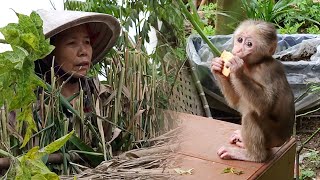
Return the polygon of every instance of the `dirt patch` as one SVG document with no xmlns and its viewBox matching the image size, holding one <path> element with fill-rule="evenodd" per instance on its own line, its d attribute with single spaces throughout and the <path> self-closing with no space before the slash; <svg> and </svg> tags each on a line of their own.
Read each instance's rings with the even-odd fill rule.
<svg viewBox="0 0 320 180">
<path fill-rule="evenodd" d="M 303 179 L 320 179 L 320 133 L 317 133 L 305 146 L 303 150 L 301 151 L 299 161 L 300 169 L 300 173 L 303 177 Z M 297 119 L 297 144 L 299 148 L 302 143 L 303 143 L 307 141 L 318 128 L 320 128 L 320 119 L 319 115 L 313 115 L 313 116 L 301 118 Z"/>
</svg>

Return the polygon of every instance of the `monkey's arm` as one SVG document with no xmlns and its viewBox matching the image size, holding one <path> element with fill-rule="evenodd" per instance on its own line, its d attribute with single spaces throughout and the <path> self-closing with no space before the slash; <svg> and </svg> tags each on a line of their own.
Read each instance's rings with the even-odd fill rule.
<svg viewBox="0 0 320 180">
<path fill-rule="evenodd" d="M 234 88 L 231 83 L 229 77 L 226 77 L 220 73 L 215 73 L 215 76 L 218 81 L 218 85 L 219 85 L 221 91 L 230 107 L 231 107 L 235 109 L 239 108 L 237 106 L 240 98 L 239 97 L 239 96 L 234 89 Z"/>
<path fill-rule="evenodd" d="M 272 82 L 268 79 L 269 77 L 267 73 L 264 73 L 268 70 L 259 70 L 261 71 L 255 74 L 252 74 L 252 77 L 247 75 L 243 70 L 239 70 L 236 72 L 231 74 L 230 79 L 231 77 L 231 82 L 235 88 L 234 88 L 242 99 L 250 103 L 254 107 L 260 111 L 268 111 L 271 109 L 274 102 L 275 97 L 275 93 L 273 89 L 273 85 L 274 86 L 276 82 Z M 253 78 L 256 74 L 258 74 L 262 77 L 260 81 L 259 82 Z"/>
</svg>

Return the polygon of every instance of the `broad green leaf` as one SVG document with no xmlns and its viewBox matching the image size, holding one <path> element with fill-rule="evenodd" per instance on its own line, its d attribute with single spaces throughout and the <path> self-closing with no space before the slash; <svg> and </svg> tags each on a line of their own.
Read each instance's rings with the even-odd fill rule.
<svg viewBox="0 0 320 180">
<path fill-rule="evenodd" d="M 35 179 L 39 178 L 51 180 L 59 179 L 58 175 L 50 171 L 46 165 L 40 160 L 39 159 L 37 160 L 30 160 L 28 161 L 28 165 L 30 165 L 31 169 L 32 180 Z"/>
<path fill-rule="evenodd" d="M 32 33 L 24 33 L 26 34 L 22 34 L 21 39 L 26 43 L 33 48 L 33 50 L 37 51 L 39 49 L 38 45 L 39 47 L 39 42 L 37 37 Z"/>
<path fill-rule="evenodd" d="M 39 155 L 38 157 L 39 151 L 39 146 L 35 146 L 37 147 L 34 147 L 28 151 L 25 155 L 18 159 L 21 159 L 22 162 L 29 160 L 39 159 Z"/>
<path fill-rule="evenodd" d="M 34 11 L 30 14 L 30 17 L 34 24 L 38 30 L 39 33 L 41 34 L 43 31 L 43 26 L 42 28 L 43 24 L 43 21 L 42 21 L 40 16 Z"/>
<path fill-rule="evenodd" d="M 29 140 L 32 135 L 32 130 L 37 131 L 36 125 L 33 119 L 32 112 L 32 107 L 30 106 L 27 108 L 26 108 L 19 114 L 18 119 L 19 120 L 25 121 L 26 122 L 28 126 L 27 125 L 26 133 L 24 138 L 23 143 L 20 148 L 24 147 Z"/>
<path fill-rule="evenodd" d="M 29 16 L 22 14 L 16 13 L 19 19 L 18 23 L 11 23 L 0 29 L 0 31 L 3 35 L 6 41 L 11 45 L 13 51 L 7 51 L 0 54 L 0 107 L 6 102 L 10 111 L 18 109 L 22 111 L 18 115 L 18 120 L 25 122 L 27 124 L 25 137 L 21 147 L 24 147 L 28 142 L 34 131 L 37 131 L 35 123 L 32 116 L 32 112 L 31 108 L 36 99 L 35 91 L 38 86 L 44 86 L 44 82 L 36 77 L 34 70 L 34 61 L 41 59 L 50 53 L 54 48 L 54 46 L 50 45 L 49 39 L 45 38 L 42 27 L 43 23 L 41 18 L 36 12 L 32 12 Z M 24 124 L 23 122 L 18 124 Z"/>
<path fill-rule="evenodd" d="M 14 165 L 15 173 L 16 173 L 15 176 L 15 180 L 22 180 L 31 179 L 31 168 L 25 165 L 25 163 L 21 163 L 17 161 L 17 164 Z"/>
<path fill-rule="evenodd" d="M 73 135 L 74 131 L 71 131 L 71 132 L 64 136 L 56 140 L 42 149 L 39 149 L 39 146 L 34 147 L 31 149 L 24 155 L 18 158 L 13 158 L 15 161 L 11 164 L 11 168 L 9 170 L 7 178 L 8 177 L 15 177 L 15 179 L 20 180 L 29 179 L 42 180 L 58 180 L 59 176 L 56 174 L 50 171 L 41 158 L 45 155 L 51 154 L 52 153 L 60 149 L 69 139 L 69 138 Z M 0 153 L 4 154 L 9 156 L 10 154 L 9 153 L 0 151 Z"/>
<path fill-rule="evenodd" d="M 46 152 L 44 153 L 50 154 L 60 149 L 70 138 L 73 135 L 74 131 L 74 130 L 72 131 L 66 135 L 56 140 L 40 150 L 42 152 Z"/>
<path fill-rule="evenodd" d="M 11 45 L 19 45 L 20 43 L 20 32 L 18 26 L 19 28 L 18 24 L 10 23 L 8 25 L 2 28 L 0 28 L 0 31 L 3 35 L 6 41 Z"/>
<path fill-rule="evenodd" d="M 45 176 L 41 174 L 37 174 L 33 176 L 32 175 L 31 180 L 48 180 L 44 177 Z"/>
</svg>

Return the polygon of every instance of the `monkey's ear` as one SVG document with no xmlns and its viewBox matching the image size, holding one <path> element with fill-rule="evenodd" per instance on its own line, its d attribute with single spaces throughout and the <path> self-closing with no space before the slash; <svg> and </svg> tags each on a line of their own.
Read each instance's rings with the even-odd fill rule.
<svg viewBox="0 0 320 180">
<path fill-rule="evenodd" d="M 273 43 L 270 45 L 269 54 L 270 55 L 272 56 L 275 52 L 277 48 L 277 42 L 276 42 L 274 43 Z"/>
</svg>

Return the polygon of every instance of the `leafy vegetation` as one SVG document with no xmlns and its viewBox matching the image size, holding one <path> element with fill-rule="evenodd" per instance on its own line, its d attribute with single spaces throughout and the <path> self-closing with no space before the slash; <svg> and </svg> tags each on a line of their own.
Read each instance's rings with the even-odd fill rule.
<svg viewBox="0 0 320 180">
<path fill-rule="evenodd" d="M 316 173 L 315 173 L 317 169 L 320 169 L 320 156 L 319 151 L 308 149 L 307 151 L 300 156 L 299 162 L 301 171 L 300 174 L 300 179 L 307 180 L 307 179 L 311 179 L 316 177 Z"/>
<path fill-rule="evenodd" d="M 167 126 L 163 120 L 161 113 L 161 108 L 167 108 L 171 87 L 174 83 L 176 73 L 185 58 L 185 52 L 181 49 L 185 46 L 183 26 L 183 20 L 178 10 L 172 5 L 172 1 L 126 1 L 119 5 L 112 1 L 103 0 L 85 1 L 84 2 L 74 1 L 67 1 L 65 5 L 67 9 L 72 10 L 91 11 L 110 14 L 115 16 L 120 22 L 123 28 L 123 32 L 116 46 L 116 51 L 110 53 L 107 58 L 95 67 L 96 72 L 106 77 L 106 81 L 102 82 L 108 87 L 110 87 L 112 92 L 117 92 L 121 89 L 128 91 L 129 94 L 119 94 L 107 104 L 107 108 L 111 111 L 103 117 L 109 120 L 116 124 L 117 128 L 123 130 L 123 134 L 117 138 L 112 147 L 116 151 L 120 150 L 123 151 L 128 150 L 134 147 L 143 145 L 142 140 L 146 140 L 159 134 L 161 128 Z M 155 29 L 158 39 L 158 44 L 154 52 L 148 54 L 144 45 L 150 41 L 148 34 L 151 28 Z M 134 26 L 134 33 L 133 40 L 128 34 L 128 30 Z M 159 28 L 158 20 L 162 21 L 163 25 Z M 172 33 L 161 33 L 168 31 L 169 28 Z M 134 143 L 139 141 L 139 145 Z"/>
<path fill-rule="evenodd" d="M 34 147 L 25 154 L 19 157 L 15 157 L 8 153 L 0 149 L 0 154 L 7 156 L 11 159 L 11 164 L 10 168 L 7 172 L 3 177 L 5 179 L 32 179 L 53 180 L 57 180 L 59 179 L 58 175 L 50 171 L 42 160 L 43 157 L 47 156 L 52 153 L 58 151 L 68 140 L 72 135 L 75 131 L 71 131 L 70 133 L 60 138 L 41 149 L 39 149 L 39 146 Z"/>
<path fill-rule="evenodd" d="M 42 21 L 39 15 L 33 12 L 30 17 L 22 14 L 16 13 L 19 19 L 19 23 L 10 23 L 5 27 L 0 29 L 0 32 L 4 35 L 6 42 L 10 44 L 13 50 L 14 51 L 7 51 L 0 54 L 0 59 L 1 63 L 0 68 L 1 73 L 0 76 L 0 106 L 4 106 L 7 112 L 3 112 L 5 117 L 2 121 L 1 132 L 3 132 L 1 139 L 5 147 L 9 147 L 9 137 L 5 132 L 7 133 L 6 122 L 9 122 L 9 111 L 17 110 L 18 116 L 18 120 L 19 120 L 17 128 L 21 130 L 23 127 L 23 122 L 27 124 L 27 127 L 23 142 L 20 147 L 24 147 L 29 140 L 33 132 L 37 131 L 36 125 L 32 116 L 32 106 L 36 99 L 36 96 L 34 92 L 39 85 L 43 87 L 46 85 L 34 74 L 34 61 L 42 58 L 49 54 L 54 49 L 45 38 L 42 31 Z"/>
<path fill-rule="evenodd" d="M 208 3 L 210 4 L 201 6 L 200 12 L 202 11 L 204 18 L 203 22 L 204 20 L 205 25 L 203 29 L 204 33 L 209 36 L 211 36 L 215 35 L 215 30 L 214 28 L 216 16 L 217 10 L 217 4 L 215 3 Z"/>
<path fill-rule="evenodd" d="M 263 20 L 269 22 L 273 22 L 278 23 L 283 21 L 284 19 L 284 15 L 289 13 L 293 11 L 292 6 L 294 5 L 294 1 L 292 0 L 280 0 L 276 2 L 274 1 L 254 0 L 249 1 L 245 0 L 242 0 L 244 10 L 248 18 L 257 19 Z"/>
<path fill-rule="evenodd" d="M 61 87 L 55 85 L 56 78 L 52 75 L 51 84 L 46 84 L 34 74 L 34 61 L 42 58 L 51 52 L 53 48 L 42 34 L 42 21 L 36 13 L 31 13 L 31 17 L 17 13 L 19 24 L 10 24 L 0 30 L 4 34 L 6 42 L 12 46 L 12 50 L 0 54 L 0 89 L 1 121 L 0 125 L 1 154 L 10 157 L 14 163 L 6 176 L 50 178 L 57 178 L 56 174 L 49 171 L 42 160 L 47 158 L 49 154 L 59 150 L 63 156 L 63 163 L 59 165 L 48 165 L 49 169 L 61 174 L 78 172 L 79 168 L 73 165 L 68 158 L 70 153 L 80 154 L 84 159 L 83 165 L 94 167 L 104 160 L 110 159 L 117 153 L 150 145 L 149 139 L 157 136 L 171 127 L 173 123 L 163 118 L 163 109 L 170 109 L 170 96 L 176 83 L 177 75 L 186 60 L 185 47 L 185 21 L 181 9 L 185 6 L 178 5 L 179 1 L 169 0 L 152 1 L 146 0 L 123 1 L 119 4 L 114 0 L 88 0 L 84 1 L 65 1 L 65 8 L 69 10 L 75 10 L 105 13 L 113 15 L 120 21 L 123 31 L 116 45 L 102 62 L 98 63 L 89 74 L 93 77 L 100 75 L 104 76 L 105 80 L 101 82 L 105 87 L 105 101 L 97 103 L 103 104 L 99 112 L 86 113 L 83 109 L 83 104 L 86 99 L 85 89 L 76 95 L 78 99 L 77 106 L 73 107 L 69 104 L 70 99 L 63 98 L 60 94 Z M 258 18 L 274 22 L 278 25 L 281 33 L 294 33 L 298 32 L 319 33 L 319 4 L 311 3 L 312 0 L 304 0 L 298 3 L 294 1 L 287 0 L 273 1 L 253 0 L 245 7 L 248 17 Z M 189 17 L 198 25 L 205 36 L 214 34 L 214 22 L 216 18 L 216 4 L 212 3 L 206 6 L 202 6 L 204 21 L 198 14 L 190 0 L 187 7 L 193 11 Z M 146 45 L 151 42 L 149 34 L 151 30 L 155 31 L 157 38 L 157 44 L 153 52 L 147 52 Z M 112 124 L 113 137 L 109 140 L 103 128 L 106 123 Z M 28 162 L 39 168 L 31 172 L 26 170 Z M 19 121 L 14 124 L 8 119 L 16 113 Z M 129 29 L 134 27 L 134 35 L 129 37 Z M 64 114 L 66 110 L 73 113 L 69 118 Z M 301 173 L 306 176 L 313 176 L 306 170 Z M 74 129 L 75 133 L 69 133 L 70 129 Z M 294 14 L 299 9 L 299 16 Z M 234 174 L 235 169 L 228 169 Z M 60 142 L 56 146 L 53 142 Z M 40 147 L 33 148 L 36 144 Z"/>
<path fill-rule="evenodd" d="M 286 15 L 285 18 L 284 24 L 287 24 L 291 25 L 296 24 L 302 24 L 301 26 L 297 32 L 302 33 L 311 33 L 318 34 L 320 33 L 319 29 L 320 25 L 320 18 L 319 14 L 320 10 L 320 3 L 312 0 L 295 0 L 295 6 L 292 8 L 296 11 L 293 11 Z M 287 17 L 296 17 L 290 19 Z"/>
<path fill-rule="evenodd" d="M 267 21 L 272 22 L 280 28 L 279 32 L 284 34 L 301 33 L 312 33 L 317 34 L 319 33 L 320 21 L 319 12 L 320 14 L 320 3 L 316 2 L 312 0 L 281 0 L 275 1 L 253 0 L 249 1 L 241 0 L 244 5 L 244 10 L 248 18 L 259 19 Z"/>
</svg>

